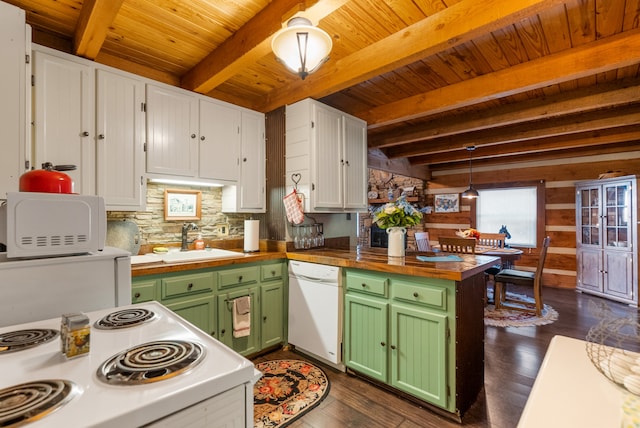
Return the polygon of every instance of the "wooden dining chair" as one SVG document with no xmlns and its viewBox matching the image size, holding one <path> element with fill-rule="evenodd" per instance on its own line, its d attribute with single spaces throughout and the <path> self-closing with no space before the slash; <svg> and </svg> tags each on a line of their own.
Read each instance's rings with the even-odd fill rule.
<svg viewBox="0 0 640 428">
<path fill-rule="evenodd" d="M 506 308 L 531 312 L 535 312 L 536 316 L 541 316 L 543 306 L 542 293 L 542 275 L 548 247 L 550 242 L 550 237 L 547 236 L 543 241 L 540 253 L 537 267 L 535 272 L 512 269 L 504 269 L 495 275 L 495 290 L 494 297 L 496 310 L 505 307 Z M 534 303 L 521 305 L 511 305 L 506 295 L 507 284 L 530 286 L 533 288 Z"/>
<path fill-rule="evenodd" d="M 480 232 L 480 236 L 477 241 L 478 246 L 488 247 L 501 249 L 505 247 L 506 233 L 490 233 Z M 485 291 L 484 295 L 485 305 L 489 303 L 487 292 L 487 287 L 493 285 L 494 291 L 494 297 L 495 295 L 495 275 L 504 268 L 508 267 L 503 265 L 501 260 L 501 262 L 485 270 Z"/>
<path fill-rule="evenodd" d="M 445 252 L 454 253 L 460 253 L 475 254 L 476 238 L 446 237 L 439 237 L 438 239 L 441 251 Z"/>
</svg>

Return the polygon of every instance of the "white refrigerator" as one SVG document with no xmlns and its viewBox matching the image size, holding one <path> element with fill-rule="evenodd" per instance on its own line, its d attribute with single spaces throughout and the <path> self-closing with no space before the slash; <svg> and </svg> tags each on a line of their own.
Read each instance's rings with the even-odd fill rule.
<svg viewBox="0 0 640 428">
<path fill-rule="evenodd" d="M 105 247 L 104 250 L 89 254 L 35 259 L 6 259 L 6 253 L 0 253 L 0 327 L 59 317 L 64 313 L 85 312 L 131 304 L 131 270 L 130 253 L 117 248 Z"/>
</svg>

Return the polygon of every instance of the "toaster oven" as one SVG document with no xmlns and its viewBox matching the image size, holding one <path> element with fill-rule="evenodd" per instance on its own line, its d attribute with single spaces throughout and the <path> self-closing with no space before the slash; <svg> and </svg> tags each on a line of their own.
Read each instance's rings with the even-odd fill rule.
<svg viewBox="0 0 640 428">
<path fill-rule="evenodd" d="M 0 242 L 6 246 L 7 258 L 29 258 L 48 257 L 88 253 L 103 250 L 106 238 L 106 211 L 103 197 L 96 196 L 55 193 L 17 192 L 8 192 L 5 204 L 0 207 Z"/>
</svg>

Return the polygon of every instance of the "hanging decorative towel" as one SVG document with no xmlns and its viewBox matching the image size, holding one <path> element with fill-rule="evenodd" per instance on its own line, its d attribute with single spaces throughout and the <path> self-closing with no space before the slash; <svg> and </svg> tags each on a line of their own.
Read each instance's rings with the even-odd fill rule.
<svg viewBox="0 0 640 428">
<path fill-rule="evenodd" d="M 250 296 L 243 296 L 233 300 L 232 318 L 233 324 L 233 337 L 237 338 L 251 335 L 250 334 L 250 315 L 251 310 L 250 307 L 251 303 Z"/>
<path fill-rule="evenodd" d="M 287 218 L 288 221 L 294 224 L 301 224 L 304 220 L 304 216 L 302 204 L 302 195 L 300 194 L 294 189 L 290 194 L 286 195 L 283 199 L 284 204 Z"/>
</svg>

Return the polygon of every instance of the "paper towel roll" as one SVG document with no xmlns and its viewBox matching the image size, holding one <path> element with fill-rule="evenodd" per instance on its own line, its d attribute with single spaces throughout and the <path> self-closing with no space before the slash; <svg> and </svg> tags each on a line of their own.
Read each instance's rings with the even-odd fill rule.
<svg viewBox="0 0 640 428">
<path fill-rule="evenodd" d="M 259 251 L 259 220 L 244 220 L 244 252 L 255 252 Z"/>
</svg>

